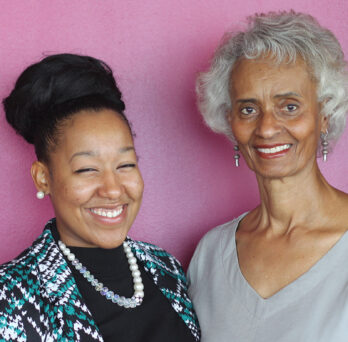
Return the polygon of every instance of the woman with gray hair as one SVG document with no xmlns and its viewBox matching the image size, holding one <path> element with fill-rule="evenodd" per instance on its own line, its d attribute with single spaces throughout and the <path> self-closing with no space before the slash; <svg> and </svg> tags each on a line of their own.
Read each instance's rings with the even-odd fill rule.
<svg viewBox="0 0 348 342">
<path fill-rule="evenodd" d="M 210 70 L 200 75 L 197 85 L 199 106 L 206 123 L 216 132 L 224 133 L 235 142 L 235 162 L 239 166 L 239 150 L 249 167 L 256 175 L 260 194 L 260 205 L 235 219 L 212 230 L 199 243 L 189 268 L 190 291 L 201 326 L 203 342 L 229 341 L 326 342 L 348 341 L 348 268 L 348 195 L 330 186 L 318 168 L 317 153 L 326 161 L 331 146 L 343 131 L 348 107 L 346 63 L 339 43 L 330 31 L 320 26 L 312 16 L 291 12 L 261 14 L 250 17 L 247 31 L 227 35 L 215 54 Z"/>
</svg>

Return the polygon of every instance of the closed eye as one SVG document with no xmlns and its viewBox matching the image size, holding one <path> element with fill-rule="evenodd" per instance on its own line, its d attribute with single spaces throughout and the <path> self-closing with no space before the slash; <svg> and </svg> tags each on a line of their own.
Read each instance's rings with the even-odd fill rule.
<svg viewBox="0 0 348 342">
<path fill-rule="evenodd" d="M 83 169 L 79 169 L 75 171 L 73 172 L 75 173 L 81 173 L 90 172 L 97 171 L 96 169 L 90 168 L 81 168 Z"/>
<path fill-rule="evenodd" d="M 129 168 L 133 168 L 137 165 L 134 163 L 129 163 L 121 165 L 117 168 L 120 169 Z"/>
</svg>

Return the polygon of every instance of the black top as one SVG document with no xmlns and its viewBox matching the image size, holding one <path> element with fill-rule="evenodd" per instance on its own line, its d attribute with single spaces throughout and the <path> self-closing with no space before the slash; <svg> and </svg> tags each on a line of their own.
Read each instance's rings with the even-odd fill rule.
<svg viewBox="0 0 348 342">
<path fill-rule="evenodd" d="M 120 342 L 124 341 L 131 342 L 144 342 L 148 341 L 155 342 L 177 342 L 194 341 L 194 337 L 184 322 L 172 307 L 169 302 L 156 286 L 138 261 L 139 268 L 144 286 L 144 299 L 141 305 L 135 308 L 127 309 L 111 302 L 94 289 L 90 283 L 72 266 L 71 262 L 67 260 L 81 294 L 95 321 L 105 341 Z M 82 264 L 101 282 L 111 290 L 121 296 L 129 297 L 133 296 L 133 280 L 122 245 L 113 249 L 69 247 Z M 59 234 L 56 228 L 51 231 L 55 240 L 59 241 Z"/>
</svg>

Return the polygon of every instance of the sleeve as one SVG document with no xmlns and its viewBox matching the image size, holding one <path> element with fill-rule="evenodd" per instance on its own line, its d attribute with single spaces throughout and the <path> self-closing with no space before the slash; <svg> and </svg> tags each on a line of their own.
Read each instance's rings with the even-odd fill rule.
<svg viewBox="0 0 348 342">
<path fill-rule="evenodd" d="M 203 237 L 197 246 L 190 262 L 187 273 L 188 288 L 188 292 L 191 298 L 192 298 L 195 292 L 196 285 L 199 283 L 200 266 L 199 268 L 201 256 L 204 252 L 203 242 L 204 238 Z"/>
<path fill-rule="evenodd" d="M 218 250 L 220 245 L 221 239 L 222 226 L 219 226 L 211 230 L 206 233 L 197 246 L 190 263 L 188 269 L 187 273 L 188 283 L 189 288 L 188 291 L 191 298 L 195 301 L 196 295 L 202 287 L 204 287 L 207 281 L 211 276 L 212 272 L 216 266 L 218 262 L 219 258 Z"/>
</svg>

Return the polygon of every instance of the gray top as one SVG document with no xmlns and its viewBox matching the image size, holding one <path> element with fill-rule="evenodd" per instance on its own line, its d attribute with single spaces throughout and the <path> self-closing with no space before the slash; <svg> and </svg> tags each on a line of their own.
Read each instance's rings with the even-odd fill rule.
<svg viewBox="0 0 348 342">
<path fill-rule="evenodd" d="M 348 234 L 347 232 L 311 269 L 268 299 L 261 298 L 245 279 L 240 270 L 236 251 L 235 234 L 239 222 L 245 214 L 238 218 L 218 227 L 207 233 L 200 242 L 191 261 L 188 272 L 190 286 L 189 290 L 202 330 L 202 342 L 326 342 L 348 342 Z"/>
</svg>

